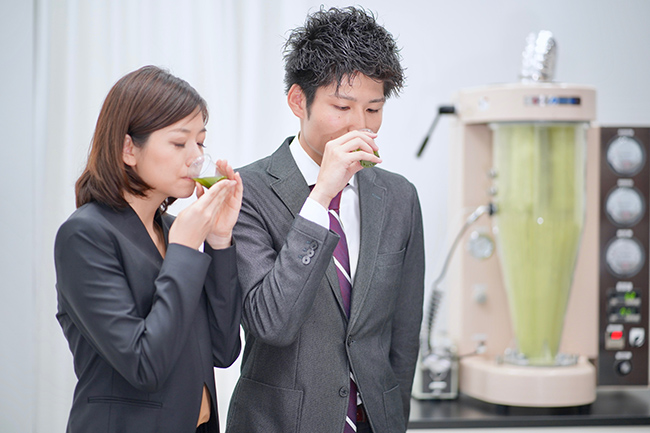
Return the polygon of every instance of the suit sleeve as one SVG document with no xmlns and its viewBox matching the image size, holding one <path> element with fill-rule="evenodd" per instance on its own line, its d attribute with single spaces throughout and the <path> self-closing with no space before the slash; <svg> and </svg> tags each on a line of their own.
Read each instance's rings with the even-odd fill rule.
<svg viewBox="0 0 650 433">
<path fill-rule="evenodd" d="M 100 354 L 103 358 L 137 389 L 147 392 L 157 392 L 164 383 L 178 358 L 193 322 L 209 265 L 211 260 L 209 256 L 192 249 L 176 244 L 170 244 L 159 273 L 153 284 L 153 299 L 150 311 L 143 318 L 137 310 L 121 261 L 117 244 L 110 231 L 94 221 L 76 219 L 63 224 L 58 233 L 55 244 L 55 260 L 59 304 L 70 317 L 83 336 Z"/>
<path fill-rule="evenodd" d="M 401 290 L 398 298 L 392 326 L 392 335 L 390 351 L 390 363 L 400 385 L 404 409 L 405 419 L 409 420 L 411 392 L 416 363 L 419 350 L 419 334 L 421 327 L 424 284 L 424 248 L 422 218 L 419 201 L 415 188 L 411 185 L 413 189 L 413 201 L 411 211 L 411 229 L 406 251 L 401 277 Z"/>
<path fill-rule="evenodd" d="M 236 259 L 236 249 L 234 245 L 228 248 L 220 250 L 214 250 L 206 243 L 203 250 L 213 258 L 208 270 L 205 285 L 209 308 L 209 318 L 214 365 L 218 367 L 228 367 L 237 359 L 241 348 L 240 332 L 241 310 L 241 291 L 239 283 Z"/>
<path fill-rule="evenodd" d="M 238 222 L 234 229 L 234 236 L 237 242 L 238 262 L 243 294 L 242 322 L 246 331 L 267 344 L 277 346 L 286 346 L 294 341 L 311 308 L 335 247 L 338 241 L 338 235 L 317 224 L 299 216 L 294 219 L 286 236 L 276 233 L 277 240 L 267 227 L 266 215 L 272 220 L 273 216 L 268 214 L 264 215 L 246 192 L 256 189 L 247 185 Z"/>
</svg>

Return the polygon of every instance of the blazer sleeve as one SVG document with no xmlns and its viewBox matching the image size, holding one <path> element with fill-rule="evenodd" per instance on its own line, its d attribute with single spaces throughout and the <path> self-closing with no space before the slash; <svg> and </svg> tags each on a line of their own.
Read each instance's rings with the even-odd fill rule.
<svg viewBox="0 0 650 433">
<path fill-rule="evenodd" d="M 425 267 L 424 254 L 423 228 L 420 204 L 415 187 L 411 185 L 413 192 L 410 220 L 411 228 L 402 269 L 400 291 L 392 324 L 392 333 L 390 351 L 390 363 L 399 383 L 402 396 L 405 420 L 409 419 L 411 392 L 418 353 L 419 353 L 419 335 L 421 327 L 424 285 L 424 271 Z"/>
<path fill-rule="evenodd" d="M 114 368 L 137 389 L 147 392 L 157 392 L 164 383 L 178 358 L 193 321 L 211 259 L 208 255 L 178 244 L 170 244 L 158 275 L 153 284 L 153 303 L 145 318 L 138 313 L 130 287 L 144 282 L 128 281 L 122 265 L 117 240 L 109 227 L 103 226 L 100 222 L 87 219 L 73 219 L 63 224 L 59 230 L 55 243 L 55 260 L 59 304 L 70 317 L 83 336 L 101 355 Z"/>
<path fill-rule="evenodd" d="M 209 313 L 210 333 L 212 341 L 213 364 L 218 367 L 229 367 L 237 358 L 241 349 L 240 329 L 241 313 L 241 294 L 236 259 L 236 249 L 234 245 L 228 248 L 220 250 L 214 250 L 205 242 L 204 250 L 212 259 L 206 278 L 205 286 L 209 307 Z"/>
<path fill-rule="evenodd" d="M 243 294 L 242 322 L 246 331 L 267 344 L 277 346 L 285 346 L 291 344 L 297 336 L 311 308 L 338 240 L 338 235 L 319 225 L 299 216 L 294 219 L 287 234 L 277 229 L 282 224 L 273 224 L 273 219 L 281 217 L 263 213 L 268 211 L 262 202 L 255 203 L 245 194 L 239 218 L 234 230 L 234 236 L 237 242 L 238 262 Z M 280 246 L 278 252 L 275 248 L 276 241 Z M 247 188 L 254 192 L 256 188 Z"/>
</svg>

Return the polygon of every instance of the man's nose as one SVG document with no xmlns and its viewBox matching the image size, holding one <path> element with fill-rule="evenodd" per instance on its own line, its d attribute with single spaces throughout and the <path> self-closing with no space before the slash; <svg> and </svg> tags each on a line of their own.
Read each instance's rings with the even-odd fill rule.
<svg viewBox="0 0 650 433">
<path fill-rule="evenodd" d="M 367 128 L 367 124 L 364 110 L 355 110 L 350 114 L 349 131 L 355 130 L 359 130 Z"/>
</svg>

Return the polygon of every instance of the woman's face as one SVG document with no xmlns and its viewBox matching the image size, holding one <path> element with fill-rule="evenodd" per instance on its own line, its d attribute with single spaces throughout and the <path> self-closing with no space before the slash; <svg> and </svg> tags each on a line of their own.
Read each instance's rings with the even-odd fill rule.
<svg viewBox="0 0 650 433">
<path fill-rule="evenodd" d="M 125 160 L 152 189 L 147 194 L 149 199 L 154 199 L 161 202 L 168 197 L 182 198 L 189 197 L 195 189 L 195 181 L 188 177 L 188 168 L 192 161 L 203 153 L 206 132 L 203 117 L 199 111 L 171 125 L 153 132 L 149 137 L 145 145 L 139 148 L 133 146 L 133 157 Z"/>
</svg>

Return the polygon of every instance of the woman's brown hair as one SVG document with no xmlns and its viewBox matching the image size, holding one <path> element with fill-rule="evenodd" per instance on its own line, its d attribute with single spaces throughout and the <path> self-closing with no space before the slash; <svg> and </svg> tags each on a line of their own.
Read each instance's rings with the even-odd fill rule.
<svg viewBox="0 0 650 433">
<path fill-rule="evenodd" d="M 199 94 L 185 81 L 156 66 L 145 66 L 122 77 L 110 90 L 101 109 L 93 137 L 86 167 L 76 183 L 76 206 L 79 207 L 91 201 L 96 201 L 117 208 L 123 208 L 128 205 L 124 197 L 124 192 L 143 197 L 151 187 L 144 182 L 132 168 L 124 163 L 122 155 L 125 137 L 128 133 L 136 147 L 144 147 L 151 133 L 175 123 L 196 112 L 201 112 L 205 124 L 208 119 L 207 104 Z M 171 197 L 161 204 L 163 212 L 176 198 Z"/>
</svg>

